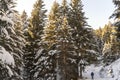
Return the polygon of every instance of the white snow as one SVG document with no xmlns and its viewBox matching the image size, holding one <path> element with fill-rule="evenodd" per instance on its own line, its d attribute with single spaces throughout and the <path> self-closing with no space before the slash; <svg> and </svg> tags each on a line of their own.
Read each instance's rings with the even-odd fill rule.
<svg viewBox="0 0 120 80">
<path fill-rule="evenodd" d="M 89 66 L 86 66 L 86 68 L 84 72 L 83 73 L 83 77 L 87 79 L 85 80 L 90 80 L 91 78 L 91 72 L 94 72 L 94 76 L 95 80 L 120 80 L 120 59 L 117 60 L 111 64 L 107 66 L 102 66 L 104 65 L 99 66 L 101 65 L 97 66 L 93 65 L 93 64 Z M 113 70 L 113 72 L 109 72 L 112 70 Z"/>
<path fill-rule="evenodd" d="M 94 50 L 86 50 L 86 51 L 94 54 L 98 53 Z"/>
<path fill-rule="evenodd" d="M 9 29 L 11 33 L 16 34 L 15 32 L 15 28 L 12 26 L 8 26 L 7 29 Z"/>
<path fill-rule="evenodd" d="M 47 53 L 50 55 L 53 55 L 57 53 L 60 53 L 60 51 L 56 50 L 51 50 Z"/>
<path fill-rule="evenodd" d="M 9 77 L 10 76 L 14 75 L 13 74 L 13 73 L 9 66 L 6 66 L 6 67 L 8 70 Z"/>
<path fill-rule="evenodd" d="M 4 34 L 7 39 L 11 38 L 10 37 L 6 29 L 4 28 L 1 29 L 1 30 L 3 34 Z"/>
<path fill-rule="evenodd" d="M 45 49 L 39 49 L 37 52 L 36 57 L 35 55 L 35 59 L 39 57 L 39 56 L 43 51 Z"/>
<path fill-rule="evenodd" d="M 0 15 L 0 19 L 3 21 L 7 21 L 5 22 L 12 24 L 10 25 L 14 25 L 13 21 L 3 12 L 1 12 L 0 13 L 3 13 L 4 16 Z"/>
<path fill-rule="evenodd" d="M 4 63 L 9 64 L 7 65 L 12 65 L 14 67 L 15 66 L 15 62 L 13 56 L 1 46 L 0 47 L 0 60 Z"/>
<path fill-rule="evenodd" d="M 112 67 L 113 71 L 113 75 L 115 79 L 119 79 L 120 80 L 120 59 L 117 60 L 110 65 L 105 68 L 107 69 L 111 69 Z"/>
</svg>

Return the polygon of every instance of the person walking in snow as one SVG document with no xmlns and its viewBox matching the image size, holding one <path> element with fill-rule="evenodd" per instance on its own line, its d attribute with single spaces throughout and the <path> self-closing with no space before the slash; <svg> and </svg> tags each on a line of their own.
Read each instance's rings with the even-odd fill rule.
<svg viewBox="0 0 120 80">
<path fill-rule="evenodd" d="M 112 66 L 109 70 L 109 75 L 113 78 L 114 78 Z"/>
<path fill-rule="evenodd" d="M 91 72 L 91 78 L 94 79 L 94 74 L 95 73 Z"/>
</svg>

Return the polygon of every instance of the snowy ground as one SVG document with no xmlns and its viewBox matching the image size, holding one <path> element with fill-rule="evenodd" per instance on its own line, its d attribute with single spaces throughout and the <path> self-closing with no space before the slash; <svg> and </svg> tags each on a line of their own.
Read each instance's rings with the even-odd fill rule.
<svg viewBox="0 0 120 80">
<path fill-rule="evenodd" d="M 93 80 L 91 78 L 91 74 L 90 76 L 91 72 L 94 72 L 94 80 L 120 80 L 120 59 L 119 59 L 117 60 L 110 65 L 108 66 L 102 67 L 104 66 L 94 66 L 96 65 L 87 66 L 84 73 L 83 74 L 83 75 L 86 79 L 83 80 Z M 112 69 L 112 73 L 111 71 Z"/>
<path fill-rule="evenodd" d="M 97 78 L 93 79 L 79 79 L 82 80 L 114 80 L 116 79 L 108 78 Z"/>
</svg>

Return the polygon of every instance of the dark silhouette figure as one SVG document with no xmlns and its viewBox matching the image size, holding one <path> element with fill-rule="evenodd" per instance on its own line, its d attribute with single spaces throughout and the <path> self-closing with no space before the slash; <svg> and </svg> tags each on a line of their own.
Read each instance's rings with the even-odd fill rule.
<svg viewBox="0 0 120 80">
<path fill-rule="evenodd" d="M 91 72 L 91 78 L 94 79 L 94 74 L 95 73 Z"/>
</svg>

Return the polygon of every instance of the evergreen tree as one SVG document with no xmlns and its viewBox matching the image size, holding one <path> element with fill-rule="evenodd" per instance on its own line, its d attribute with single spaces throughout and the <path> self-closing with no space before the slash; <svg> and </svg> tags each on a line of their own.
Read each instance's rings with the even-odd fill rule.
<svg viewBox="0 0 120 80">
<path fill-rule="evenodd" d="M 40 64 L 39 60 L 41 57 L 40 52 L 39 54 L 39 49 L 41 49 L 41 35 L 43 32 L 43 27 L 45 26 L 46 12 L 47 10 L 44 9 L 44 5 L 42 0 L 37 0 L 35 4 L 34 5 L 31 15 L 30 20 L 29 18 L 30 24 L 29 22 L 27 33 L 28 37 L 27 42 L 28 40 L 28 44 L 26 46 L 26 54 L 24 55 L 25 63 L 25 67 L 26 75 L 25 80 L 36 80 L 40 78 L 42 76 L 39 76 L 40 70 L 41 65 Z"/>
<path fill-rule="evenodd" d="M 25 51 L 24 51 L 24 48 L 26 43 L 25 37 L 23 31 L 22 21 L 21 21 L 20 15 L 18 13 L 15 13 L 14 17 L 15 19 L 12 20 L 14 21 L 14 28 L 15 28 L 16 37 L 15 35 L 12 36 L 14 40 L 14 38 L 17 45 L 17 49 L 16 46 L 14 46 L 14 50 L 16 54 L 14 55 L 15 57 L 14 58 L 15 58 L 16 62 L 18 63 L 18 66 L 16 68 L 17 71 L 19 71 L 20 70 L 21 71 L 20 73 L 22 78 L 23 78 L 23 73 L 25 72 L 23 71 L 24 62 L 23 62 L 24 60 L 23 60 L 23 56 Z M 16 55 L 17 54 L 17 55 Z M 17 68 L 18 67 L 18 68 Z"/>
<path fill-rule="evenodd" d="M 69 14 L 69 18 L 68 22 L 72 29 L 73 29 L 72 34 L 72 41 L 74 41 L 75 54 L 73 55 L 76 55 L 76 65 L 75 63 L 76 67 L 75 65 L 76 72 L 73 74 L 76 74 L 75 77 L 79 77 L 82 78 L 82 72 L 85 66 L 84 64 L 86 64 L 86 60 L 90 57 L 86 54 L 85 54 L 86 52 L 91 53 L 91 54 L 96 55 L 96 51 L 93 51 L 89 50 L 89 47 L 92 46 L 91 40 L 93 36 L 92 33 L 92 29 L 88 27 L 88 25 L 86 21 L 86 19 L 88 18 L 84 17 L 84 12 L 81 10 L 83 10 L 82 8 L 83 6 L 81 0 L 72 0 L 70 6 L 71 6 Z M 95 59 L 96 56 L 94 56 Z"/>
<path fill-rule="evenodd" d="M 117 45 L 116 46 L 118 45 L 119 47 L 120 37 L 120 26 L 119 28 L 120 22 L 120 18 L 119 20 L 120 16 L 120 11 L 119 13 L 120 5 L 120 1 L 118 0 L 113 0 L 113 2 L 116 6 L 116 9 L 112 15 L 111 17 L 110 15 L 110 18 L 114 17 L 116 20 L 114 24 L 115 33 L 114 33 L 116 36 Z M 120 48 L 118 47 L 117 47 L 118 49 Z"/>
<path fill-rule="evenodd" d="M 60 46 L 56 49 L 60 52 L 57 56 L 58 56 L 58 64 L 57 68 L 59 72 L 58 71 L 59 75 L 57 74 L 59 78 L 59 79 L 57 78 L 59 80 L 61 80 L 61 79 L 66 80 L 68 80 L 72 79 L 77 80 L 77 76 L 78 77 L 76 73 L 77 69 L 76 62 L 75 53 L 74 55 L 75 51 L 74 42 L 72 35 L 72 34 L 74 30 L 69 23 L 69 19 L 72 17 L 69 17 L 70 8 L 67 4 L 67 1 L 65 0 L 63 0 L 62 5 L 60 7 L 60 11 L 59 9 L 60 13 L 60 25 L 57 27 L 59 28 L 57 32 L 58 32 L 59 36 L 58 34 L 58 44 L 56 45 Z M 60 76 L 62 78 L 60 79 Z"/>
<path fill-rule="evenodd" d="M 44 69 L 39 73 L 42 75 L 41 73 L 44 73 L 44 76 L 42 77 L 47 77 L 44 79 L 48 79 L 50 78 L 52 80 L 56 80 L 56 75 L 55 77 L 56 71 L 55 72 L 56 68 L 56 56 L 55 52 L 56 53 L 59 51 L 55 50 L 57 42 L 57 33 L 58 29 L 57 31 L 59 24 L 59 16 L 60 18 L 59 9 L 59 4 L 55 1 L 53 4 L 53 5 L 48 17 L 48 22 L 46 26 L 44 28 L 44 34 L 42 36 L 42 43 L 46 46 L 42 46 L 45 48 L 43 49 L 47 51 L 46 56 L 47 57 L 48 57 L 48 58 L 41 60 L 41 66 L 43 63 L 43 66 L 47 66 L 42 68 Z M 44 57 L 43 56 L 45 57 L 45 56 L 46 55 L 44 55 L 42 56 L 40 57 Z M 48 65 L 44 64 L 46 62 Z M 45 53 L 43 53 L 40 55 L 44 54 Z"/>
<path fill-rule="evenodd" d="M 56 44 L 56 37 L 57 39 L 56 32 L 57 34 L 56 28 L 57 30 L 58 21 L 60 16 L 58 12 L 59 12 L 59 4 L 55 1 L 53 4 L 53 5 L 48 17 L 48 23 L 46 27 L 44 27 L 44 35 L 42 37 L 42 41 L 43 39 L 44 43 L 48 44 L 48 47 L 51 47 L 55 42 Z"/>
<path fill-rule="evenodd" d="M 48 25 L 45 27 L 44 31 L 43 42 L 47 44 L 48 46 L 47 50 L 48 48 L 49 52 L 48 50 L 48 56 L 51 56 L 51 61 L 52 61 L 51 63 L 53 68 L 52 68 L 54 72 L 50 73 L 52 74 L 56 73 L 56 78 L 54 79 L 61 80 L 65 80 L 74 79 L 72 78 L 71 77 L 72 73 L 71 69 L 70 68 L 70 59 L 68 59 L 70 55 L 69 54 L 71 43 L 70 37 L 71 33 L 70 34 L 71 30 L 71 29 L 69 25 L 68 24 L 68 20 L 67 22 L 68 16 L 67 17 L 68 10 L 67 12 L 68 8 L 66 0 L 63 0 L 62 5 L 60 5 L 55 1 L 53 5 L 52 9 L 49 15 Z M 71 71 L 71 73 L 69 72 Z"/>
<path fill-rule="evenodd" d="M 28 16 L 25 10 L 24 10 L 21 15 L 21 17 L 23 29 L 24 35 L 26 33 L 28 29 L 29 21 Z"/>
<path fill-rule="evenodd" d="M 102 28 L 100 28 L 94 31 L 96 36 L 98 48 L 99 49 L 99 53 L 102 55 L 103 48 L 104 44 L 102 36 L 102 32 L 103 32 Z"/>
<path fill-rule="evenodd" d="M 120 56 L 119 57 L 120 47 L 120 25 L 119 27 L 120 23 L 120 11 L 119 13 L 120 5 L 120 1 L 118 0 L 113 0 L 114 5 L 115 3 L 116 8 L 114 12 L 110 17 L 111 18 L 115 17 L 113 18 L 115 18 L 115 22 L 113 24 L 112 29 L 111 42 L 111 46 L 110 50 L 111 48 L 111 52 L 109 56 L 109 57 L 111 60 L 111 62 L 119 58 Z"/>
<path fill-rule="evenodd" d="M 27 56 L 25 55 L 30 53 L 30 48 L 29 50 L 30 46 L 29 42 L 30 44 L 29 39 L 31 39 L 31 36 L 29 32 L 30 32 L 29 28 L 32 26 L 29 25 L 29 21 L 26 11 L 25 13 L 25 9 L 20 16 L 20 20 L 18 21 L 21 21 L 21 26 L 22 26 L 21 30 L 24 35 L 24 40 L 25 38 L 26 42 L 25 46 L 23 50 L 24 50 L 23 59 L 23 71 L 22 76 L 23 74 L 23 79 L 26 80 L 27 77 L 28 79 L 29 73 L 27 73 L 27 70 L 29 69 L 25 68 L 29 66 L 26 66 L 26 64 L 28 61 L 26 57 Z"/>
<path fill-rule="evenodd" d="M 106 24 L 105 27 L 103 29 L 103 39 L 104 43 L 103 54 L 104 59 L 103 59 L 105 64 L 109 64 L 113 62 L 114 61 L 119 58 L 118 49 L 115 47 L 118 47 L 117 42 L 115 37 L 117 36 L 113 33 L 117 33 L 116 32 L 114 29 L 114 28 L 110 22 L 107 26 Z"/>
<path fill-rule="evenodd" d="M 111 33 L 112 29 L 112 25 L 109 21 L 108 25 L 105 25 L 102 32 L 102 38 L 105 44 L 106 43 L 110 43 L 110 38 L 112 31 Z"/>
<path fill-rule="evenodd" d="M 42 0 L 37 0 L 35 4 L 34 5 L 31 15 L 31 17 L 30 21 L 33 27 L 33 32 L 32 30 L 34 37 L 34 39 L 39 42 L 40 42 L 41 35 L 43 32 L 43 26 L 45 26 L 46 14 L 47 10 L 44 9 L 44 5 L 45 6 Z"/>
<path fill-rule="evenodd" d="M 5 65 L 8 72 L 11 71 L 12 74 L 4 72 L 5 71 L 7 70 L 5 70 L 3 71 L 1 67 L 1 76 L 0 78 L 3 80 L 17 79 L 21 80 L 19 79 L 22 79 L 22 68 L 21 70 L 22 66 L 22 62 L 23 64 L 22 59 L 23 52 L 24 42 L 25 42 L 23 38 L 22 33 L 18 30 L 16 24 L 17 26 L 17 19 L 16 14 L 17 14 L 13 8 L 15 5 L 15 1 L 13 0 L 5 1 L 7 0 L 4 0 L 0 1 L 0 44 L 7 52 L 9 52 L 9 54 L 13 56 L 15 63 L 16 64 L 12 67 L 11 65 L 6 65 L 8 64 Z M 3 54 L 7 54 L 5 53 L 3 52 Z"/>
</svg>

